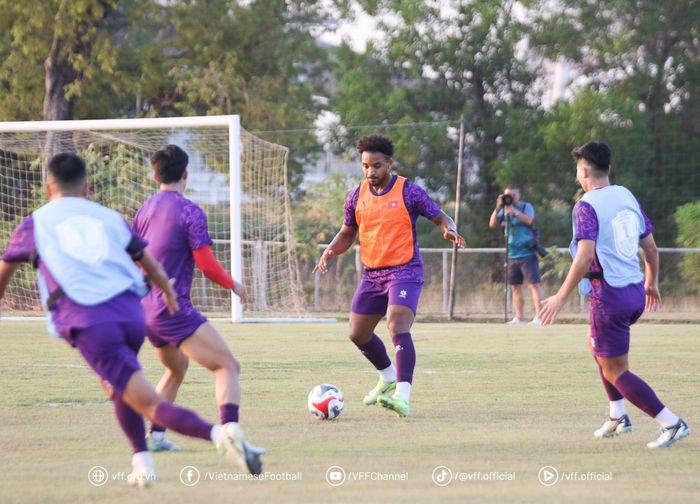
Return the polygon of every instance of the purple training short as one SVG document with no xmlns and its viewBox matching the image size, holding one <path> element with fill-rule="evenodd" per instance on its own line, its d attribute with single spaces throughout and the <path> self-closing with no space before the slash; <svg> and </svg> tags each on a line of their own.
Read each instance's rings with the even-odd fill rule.
<svg viewBox="0 0 700 504">
<path fill-rule="evenodd" d="M 630 326 L 640 318 L 644 311 L 645 299 L 645 292 L 642 283 L 627 286 L 623 288 L 614 289 L 606 285 L 607 298 L 604 302 L 599 299 L 591 299 L 591 308 L 589 317 L 591 345 L 596 356 L 603 357 L 616 357 L 628 353 L 630 344 Z"/>
<path fill-rule="evenodd" d="M 157 348 L 165 346 L 169 344 L 176 347 L 180 346 L 184 340 L 192 336 L 201 325 L 205 324 L 208 320 L 195 309 L 191 306 L 181 306 L 181 310 L 172 316 L 165 312 L 154 318 L 147 320 L 147 335 L 152 345 Z"/>
<path fill-rule="evenodd" d="M 356 290 L 352 300 L 351 309 L 353 313 L 368 315 L 379 314 L 386 315 L 388 305 L 401 305 L 409 308 L 416 314 L 419 300 L 423 284 L 423 282 L 407 281 L 396 280 L 392 281 L 378 282 L 368 280 L 363 278 Z"/>
<path fill-rule="evenodd" d="M 142 318 L 130 321 L 100 323 L 87 328 L 75 328 L 71 330 L 69 341 L 72 345 L 77 347 L 85 360 L 101 379 L 107 382 L 118 396 L 122 395 L 132 374 L 141 369 L 137 356 L 139 350 L 144 340 L 145 324 Z"/>
</svg>

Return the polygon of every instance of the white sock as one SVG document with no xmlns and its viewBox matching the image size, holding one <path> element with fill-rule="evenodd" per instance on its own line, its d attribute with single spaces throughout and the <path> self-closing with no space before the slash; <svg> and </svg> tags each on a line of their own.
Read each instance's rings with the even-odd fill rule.
<svg viewBox="0 0 700 504">
<path fill-rule="evenodd" d="M 411 387 L 412 387 L 411 383 L 407 382 L 398 382 L 396 386 L 395 392 L 394 396 L 400 396 L 408 402 L 410 399 Z"/>
<path fill-rule="evenodd" d="M 612 419 L 618 419 L 622 417 L 622 416 L 626 414 L 625 403 L 624 398 L 619 400 L 609 402 L 609 417 Z"/>
<path fill-rule="evenodd" d="M 395 365 L 391 364 L 386 368 L 378 371 L 382 380 L 386 382 L 395 381 L 396 379 L 396 370 Z"/>
<path fill-rule="evenodd" d="M 146 466 L 151 467 L 154 465 L 153 460 L 151 454 L 147 451 L 142 451 L 133 454 L 132 459 L 132 467 L 137 467 L 137 466 L 141 467 Z"/>
<path fill-rule="evenodd" d="M 218 424 L 216 424 L 211 428 L 210 438 L 213 443 L 218 445 L 219 444 L 224 441 L 223 440 L 223 436 L 222 425 Z"/>
<path fill-rule="evenodd" d="M 165 432 L 163 431 L 151 431 L 150 434 L 151 438 L 155 441 L 158 442 L 162 441 L 165 437 Z"/>
<path fill-rule="evenodd" d="M 666 407 L 664 407 L 660 413 L 654 418 L 661 426 L 665 428 L 669 428 L 677 424 L 680 418 L 677 416 Z"/>
</svg>

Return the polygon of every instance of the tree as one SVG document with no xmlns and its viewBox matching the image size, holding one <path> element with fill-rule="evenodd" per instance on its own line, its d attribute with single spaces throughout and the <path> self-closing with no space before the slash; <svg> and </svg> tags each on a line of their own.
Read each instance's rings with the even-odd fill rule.
<svg viewBox="0 0 700 504">
<path fill-rule="evenodd" d="M 17 120 L 22 119 L 68 120 L 74 118 L 76 103 L 93 76 L 102 73 L 110 74 L 114 71 L 115 57 L 115 48 L 109 37 L 118 26 L 113 22 L 122 16 L 124 10 L 139 3 L 133 0 L 126 1 L 112 0 L 59 0 L 14 2 L 10 0 L 0 0 L 0 10 L 4 13 L 0 22 L 0 30 L 6 34 L 2 39 L 2 51 L 5 57 L 0 68 L 0 83 L 8 92 L 0 103 L 0 116 Z"/>
<path fill-rule="evenodd" d="M 700 110 L 700 31 L 696 20 L 700 18 L 700 0 L 616 1 L 591 0 L 586 2 L 571 0 L 560 0 L 557 11 L 547 10 L 552 2 L 538 1 L 533 6 L 544 14 L 536 17 L 531 34 L 532 47 L 554 59 L 562 55 L 573 61 L 581 75 L 578 86 L 599 96 L 597 111 L 597 129 L 606 135 L 600 138 L 613 144 L 614 165 L 624 179 L 633 189 L 656 225 L 656 235 L 661 244 L 672 244 L 674 233 L 673 213 L 676 207 L 697 197 L 698 182 L 696 165 L 700 155 L 700 126 L 695 118 Z M 592 138 L 584 126 L 574 144 L 578 145 Z"/>
<path fill-rule="evenodd" d="M 483 227 L 499 189 L 492 168 L 501 157 L 508 154 L 502 147 L 503 134 L 509 114 L 529 109 L 528 89 L 535 77 L 516 54 L 518 44 L 524 36 L 524 27 L 513 14 L 516 1 L 460 1 L 451 3 L 452 10 L 442 9 L 439 3 L 424 1 L 388 1 L 364 2 L 365 6 L 390 15 L 399 21 L 389 26 L 385 21 L 383 42 L 368 47 L 365 55 L 355 55 L 346 47 L 337 52 L 338 65 L 335 74 L 338 80 L 337 95 L 332 104 L 341 117 L 341 125 L 363 124 L 442 123 L 437 125 L 387 129 L 395 141 L 399 164 L 406 175 L 420 178 L 431 191 L 447 201 L 454 192 L 454 173 L 457 155 L 457 140 L 454 127 L 462 113 L 467 119 L 467 178 L 469 182 L 466 193 L 470 211 L 464 224 Z M 346 147 L 359 132 L 351 130 L 344 134 L 341 126 L 340 143 Z M 499 238 L 495 236 L 475 240 L 495 243 Z"/>
</svg>

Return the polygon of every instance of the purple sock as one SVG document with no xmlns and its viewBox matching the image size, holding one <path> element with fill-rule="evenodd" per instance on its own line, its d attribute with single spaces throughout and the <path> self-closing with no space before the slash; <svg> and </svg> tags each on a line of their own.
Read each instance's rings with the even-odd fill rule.
<svg viewBox="0 0 700 504">
<path fill-rule="evenodd" d="M 602 367 L 598 364 L 599 373 L 604 387 L 608 397 L 610 401 L 617 401 L 623 399 L 624 397 L 616 387 L 610 382 L 606 379 L 602 371 Z"/>
<path fill-rule="evenodd" d="M 210 440 L 210 435 L 213 425 L 205 421 L 194 412 L 190 410 L 174 405 L 166 401 L 162 401 L 158 406 L 153 420 L 157 423 L 166 427 L 174 431 L 187 436 Z"/>
<path fill-rule="evenodd" d="M 218 408 L 220 408 L 221 422 L 223 424 L 231 422 L 239 422 L 239 405 L 231 403 L 225 403 Z"/>
<path fill-rule="evenodd" d="M 414 345 L 410 333 L 402 333 L 391 337 L 395 348 L 397 375 L 397 382 L 405 382 L 412 383 L 413 374 L 416 361 L 416 355 Z"/>
<path fill-rule="evenodd" d="M 619 376 L 615 382 L 616 387 L 626 399 L 653 418 L 659 414 L 664 407 L 663 403 L 660 401 L 650 386 L 640 378 L 629 371 L 627 371 Z"/>
<path fill-rule="evenodd" d="M 388 355 L 385 347 L 381 339 L 374 333 L 368 343 L 360 345 L 355 344 L 362 353 L 374 366 L 377 370 L 381 370 L 385 369 L 391 365 L 391 361 Z"/>
<path fill-rule="evenodd" d="M 123 401 L 121 397 L 114 397 L 113 402 L 117 419 L 123 431 L 131 443 L 134 453 L 142 452 L 147 450 L 145 435 L 145 426 L 143 417 L 125 403 Z"/>
</svg>

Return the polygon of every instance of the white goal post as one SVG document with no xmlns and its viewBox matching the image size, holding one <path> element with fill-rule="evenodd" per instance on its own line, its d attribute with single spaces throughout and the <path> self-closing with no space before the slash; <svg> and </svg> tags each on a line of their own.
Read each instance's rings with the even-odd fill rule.
<svg viewBox="0 0 700 504">
<path fill-rule="evenodd" d="M 4 248 L 12 231 L 20 219 L 45 202 L 41 187 L 44 176 L 44 166 L 50 155 L 67 150 L 76 152 L 85 158 L 88 164 L 91 198 L 121 212 L 129 222 L 142 202 L 157 190 L 148 160 L 152 153 L 168 143 L 179 144 L 190 156 L 187 197 L 203 207 L 208 217 L 216 255 L 236 280 L 243 281 L 249 292 L 249 304 L 244 308 L 236 296 L 207 281 L 197 272 L 193 283 L 192 296 L 195 306 L 206 313 L 229 312 L 233 322 L 284 316 L 295 318 L 305 311 L 292 235 L 287 168 L 288 148 L 261 139 L 242 129 L 239 115 L 223 116 L 22 122 L 0 122 L 0 242 Z M 4 313 L 32 315 L 40 309 L 36 293 L 32 291 L 33 270 L 26 268 L 18 286 L 9 289 L 3 304 Z"/>
</svg>

